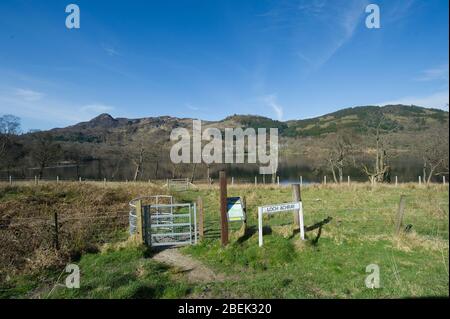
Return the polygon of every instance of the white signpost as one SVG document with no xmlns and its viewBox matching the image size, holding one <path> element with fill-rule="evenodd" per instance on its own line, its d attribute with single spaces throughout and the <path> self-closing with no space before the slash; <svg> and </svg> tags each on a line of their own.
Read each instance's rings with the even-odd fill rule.
<svg viewBox="0 0 450 319">
<path fill-rule="evenodd" d="M 304 230 L 303 211 L 303 207 L 302 202 L 294 202 L 290 203 L 287 203 L 271 205 L 266 206 L 258 207 L 258 211 L 259 243 L 260 248 L 263 244 L 263 224 L 262 226 L 263 218 L 263 214 L 270 214 L 282 212 L 293 211 L 298 211 L 299 217 L 300 236 L 301 240 L 304 240 Z"/>
</svg>

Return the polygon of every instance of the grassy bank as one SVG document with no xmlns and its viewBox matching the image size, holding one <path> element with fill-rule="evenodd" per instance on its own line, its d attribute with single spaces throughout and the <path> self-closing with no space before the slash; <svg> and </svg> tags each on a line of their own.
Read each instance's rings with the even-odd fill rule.
<svg viewBox="0 0 450 319">
<path fill-rule="evenodd" d="M 146 249 L 120 244 L 127 238 L 127 219 L 107 218 L 108 222 L 96 223 L 87 219 L 72 227 L 67 226 L 62 251 L 68 253 L 63 255 L 52 248 L 52 237 L 41 230 L 35 230 L 35 236 L 42 235 L 36 247 L 46 243 L 46 256 L 26 251 L 14 259 L 20 232 L 6 232 L 16 236 L 2 242 L 2 256 L 8 256 L 10 263 L 4 263 L 0 289 L 2 298 L 18 297 L 65 298 L 149 298 L 202 297 L 206 291 L 208 297 L 293 298 L 383 298 L 448 296 L 449 283 L 448 264 L 449 243 L 448 238 L 448 187 L 433 185 L 372 186 L 364 184 L 356 184 L 349 186 L 310 186 L 302 189 L 306 227 L 331 217 L 331 221 L 322 227 L 320 235 L 318 229 L 307 232 L 307 240 L 303 243 L 292 226 L 293 214 L 287 213 L 265 218 L 264 246 L 259 249 L 257 241 L 257 206 L 285 202 L 292 200 L 291 188 L 287 187 L 243 185 L 229 187 L 228 196 L 245 196 L 248 208 L 248 229 L 244 235 L 240 222 L 231 224 L 230 244 L 224 248 L 219 244 L 219 205 L 217 188 L 202 186 L 188 191 L 173 193 L 178 202 L 193 202 L 201 195 L 205 209 L 206 238 L 197 245 L 183 248 L 182 252 L 202 262 L 216 272 L 224 275 L 225 280 L 208 283 L 188 283 L 184 274 L 177 269 L 153 261 Z M 9 227 L 22 218 L 50 217 L 55 208 L 65 217 L 103 215 L 111 217 L 119 211 L 127 214 L 127 201 L 139 195 L 150 195 L 168 193 L 162 187 L 149 184 L 115 183 L 105 187 L 100 183 L 50 185 L 10 187 L 0 185 L 0 206 L 1 218 L 10 220 Z M 81 289 L 71 290 L 60 287 L 53 289 L 67 262 L 74 262 L 81 267 Z M 365 287 L 366 267 L 371 264 L 379 265 L 381 289 L 369 289 Z M 406 195 L 406 204 L 403 231 L 399 236 L 393 235 L 400 195 Z M 0 232 L 6 239 L 4 227 Z"/>
</svg>

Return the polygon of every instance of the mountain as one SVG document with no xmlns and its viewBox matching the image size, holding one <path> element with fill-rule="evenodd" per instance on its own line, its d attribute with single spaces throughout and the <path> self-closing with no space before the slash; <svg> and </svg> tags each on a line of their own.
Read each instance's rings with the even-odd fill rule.
<svg viewBox="0 0 450 319">
<path fill-rule="evenodd" d="M 295 176 L 298 172 L 299 167 L 307 168 L 311 173 L 317 170 L 326 170 L 328 156 L 336 141 L 337 134 L 351 135 L 357 163 L 372 163 L 375 144 L 375 130 L 379 131 L 388 150 L 389 161 L 394 162 L 393 167 L 404 171 L 397 174 L 416 176 L 421 170 L 424 149 L 439 136 L 446 137 L 448 146 L 448 135 L 449 113 L 442 110 L 402 105 L 389 105 L 384 107 L 368 106 L 348 108 L 313 118 L 284 121 L 279 121 L 257 115 L 232 115 L 218 121 L 202 121 L 202 130 L 213 126 L 223 132 L 225 128 L 279 128 L 279 154 L 280 164 L 284 171 L 290 171 Z M 47 132 L 53 140 L 60 144 L 64 152 L 64 161 L 77 162 L 77 174 L 94 178 L 131 178 L 136 170 L 136 157 L 143 161 L 140 171 L 142 178 L 152 178 L 164 176 L 186 176 L 186 172 L 196 169 L 185 165 L 173 165 L 169 158 L 171 144 L 170 134 L 173 129 L 180 127 L 192 130 L 192 119 L 167 116 L 139 118 L 135 119 L 115 118 L 108 114 L 101 114 L 91 120 L 63 128 L 55 128 Z M 39 133 L 29 133 L 20 137 L 24 145 L 31 145 L 34 135 Z M 197 170 L 197 175 L 205 175 L 206 165 L 201 165 Z M 88 167 L 83 173 L 78 172 L 79 165 Z M 361 168 L 355 167 L 353 174 L 361 174 Z M 34 163 L 31 156 L 22 162 L 26 163 Z M 212 169 L 220 169 L 220 164 Z M 233 169 L 240 169 L 238 164 Z M 140 158 L 145 153 L 145 159 Z"/>
<path fill-rule="evenodd" d="M 281 136 L 289 138 L 310 137 L 319 137 L 342 130 L 350 130 L 358 134 L 366 134 L 372 129 L 376 128 L 380 118 L 384 117 L 381 129 L 385 132 L 406 132 L 415 133 L 448 123 L 448 112 L 441 110 L 424 108 L 416 106 L 396 105 L 389 105 L 384 107 L 372 106 L 367 106 L 348 108 L 314 118 L 288 121 L 284 122 L 270 119 L 266 117 L 251 115 L 233 115 L 219 121 L 201 121 L 205 127 L 214 127 L 223 128 L 227 127 L 258 128 L 278 128 Z M 135 119 L 115 118 L 108 114 L 102 114 L 87 122 L 83 122 L 66 128 L 53 129 L 51 131 L 55 138 L 61 141 L 95 142 L 102 142 L 104 135 L 121 133 L 130 136 L 157 132 L 168 133 L 176 127 L 192 128 L 192 119 L 166 116 Z"/>
</svg>

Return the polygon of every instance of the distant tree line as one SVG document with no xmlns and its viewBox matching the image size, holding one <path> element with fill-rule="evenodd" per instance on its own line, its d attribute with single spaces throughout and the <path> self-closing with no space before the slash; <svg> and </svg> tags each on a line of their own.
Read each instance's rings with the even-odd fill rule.
<svg viewBox="0 0 450 319">
<path fill-rule="evenodd" d="M 45 172 L 50 168 L 70 167 L 75 177 L 81 177 L 82 168 L 90 167 L 89 175 L 94 178 L 123 179 L 137 180 L 188 177 L 192 180 L 202 177 L 208 179 L 219 169 L 218 165 L 191 164 L 175 165 L 168 158 L 170 143 L 164 139 L 156 140 L 148 140 L 145 136 L 133 137 L 134 131 L 128 129 L 114 135 L 109 134 L 106 128 L 96 138 L 78 133 L 64 136 L 35 130 L 25 133 L 21 132 L 21 119 L 13 115 L 1 115 L 0 120 L 0 170 L 3 176 L 12 174 L 30 177 L 30 168 L 34 175 L 44 179 Z M 362 136 L 359 131 L 343 126 L 321 136 L 327 146 L 324 160 L 314 164 L 320 172 L 329 172 L 337 184 L 343 182 L 345 171 L 358 170 L 370 181 L 375 183 L 389 183 L 392 179 L 392 161 L 398 151 L 392 144 L 390 139 L 392 135 L 388 133 L 401 131 L 402 124 L 388 117 L 382 112 L 374 112 L 361 108 L 357 113 L 367 119 L 358 125 L 365 125 L 364 141 L 366 145 L 362 147 Z M 449 174 L 449 141 L 447 120 L 446 125 L 437 127 L 424 136 L 423 142 L 418 143 L 415 152 L 420 155 L 422 166 L 422 177 L 424 182 L 430 182 L 435 177 Z M 290 128 L 285 123 L 261 117 L 235 115 L 224 120 L 238 121 L 245 127 L 278 127 L 285 132 Z M 334 113 L 337 118 L 345 117 L 350 111 L 345 110 Z M 419 117 L 423 115 L 423 109 L 413 109 Z M 317 120 L 306 120 L 311 125 L 317 125 Z M 72 136 L 81 136 L 81 140 L 73 140 Z M 402 108 L 391 112 L 403 112 Z"/>
</svg>

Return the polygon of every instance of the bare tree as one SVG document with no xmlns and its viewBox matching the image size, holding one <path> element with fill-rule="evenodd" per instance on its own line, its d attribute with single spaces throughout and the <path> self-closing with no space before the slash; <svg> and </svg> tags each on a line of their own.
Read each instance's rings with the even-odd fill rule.
<svg viewBox="0 0 450 319">
<path fill-rule="evenodd" d="M 384 125 L 386 121 L 385 117 L 381 112 L 375 120 L 377 121 L 377 125 L 375 131 L 375 161 L 372 169 L 369 169 L 364 163 L 362 166 L 363 170 L 368 177 L 371 183 L 379 182 L 380 183 L 386 182 L 390 182 L 391 178 L 391 168 L 389 164 L 389 158 L 387 148 L 388 143 L 387 142 L 386 137 L 381 135 L 381 130 Z"/>
<path fill-rule="evenodd" d="M 346 132 L 340 132 L 331 137 L 330 144 L 331 144 L 330 151 L 328 155 L 327 162 L 328 166 L 332 173 L 333 177 L 335 183 L 341 183 L 343 179 L 343 171 L 346 165 L 350 164 L 352 162 L 353 144 L 352 138 L 350 134 Z"/>
<path fill-rule="evenodd" d="M 147 163 L 154 162 L 156 163 L 155 178 L 157 178 L 159 162 L 159 155 L 161 144 L 155 142 L 151 144 L 145 144 L 142 138 L 136 145 L 131 147 L 128 154 L 129 158 L 133 164 L 134 168 L 133 180 L 135 181 L 142 177 L 145 164 Z"/>
<path fill-rule="evenodd" d="M 81 148 L 75 146 L 71 146 L 71 147 L 65 150 L 64 151 L 64 158 L 71 161 L 75 164 L 77 178 L 81 177 L 80 176 L 80 168 L 85 158 L 85 156 Z"/>
<path fill-rule="evenodd" d="M 429 141 L 424 148 L 422 157 L 423 159 L 423 178 L 426 183 L 429 184 L 434 176 L 441 175 L 445 175 L 449 173 L 449 138 L 448 127 L 439 132 L 435 132 L 430 136 Z"/>
<path fill-rule="evenodd" d="M 44 169 L 51 163 L 55 161 L 60 157 L 61 153 L 61 146 L 55 142 L 52 136 L 47 132 L 36 132 L 33 137 L 34 139 L 31 148 L 31 156 L 38 166 L 39 170 L 38 176 L 42 179 Z"/>
<path fill-rule="evenodd" d="M 13 115 L 4 115 L 0 117 L 0 160 L 2 160 L 6 154 L 9 148 L 20 131 L 20 118 Z"/>
</svg>

